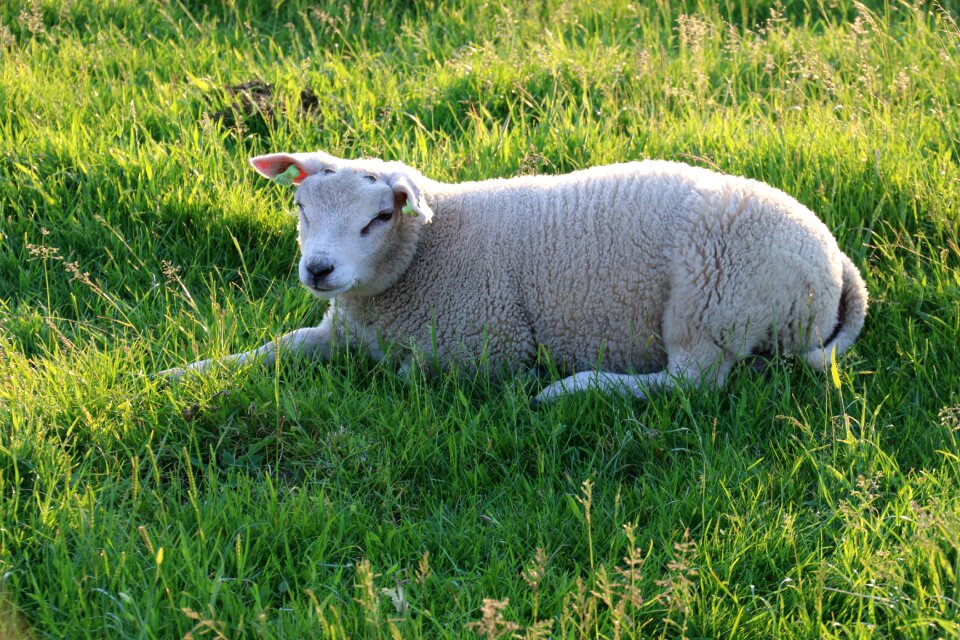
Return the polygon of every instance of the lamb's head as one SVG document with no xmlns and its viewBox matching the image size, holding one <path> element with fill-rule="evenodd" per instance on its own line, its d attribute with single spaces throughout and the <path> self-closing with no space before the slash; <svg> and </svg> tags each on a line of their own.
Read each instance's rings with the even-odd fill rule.
<svg viewBox="0 0 960 640">
<path fill-rule="evenodd" d="M 299 213 L 299 238 L 302 254 L 299 266 L 299 276 L 302 283 L 318 297 L 331 298 L 341 294 L 374 295 L 387 289 L 397 281 L 412 261 L 422 225 L 430 222 L 433 213 L 426 201 L 422 187 L 427 180 L 416 171 L 400 163 L 375 160 L 343 160 L 321 153 L 303 154 L 273 154 L 252 158 L 251 163 L 261 174 L 272 179 L 282 174 L 293 175 L 293 183 L 298 185 L 294 197 Z"/>
</svg>

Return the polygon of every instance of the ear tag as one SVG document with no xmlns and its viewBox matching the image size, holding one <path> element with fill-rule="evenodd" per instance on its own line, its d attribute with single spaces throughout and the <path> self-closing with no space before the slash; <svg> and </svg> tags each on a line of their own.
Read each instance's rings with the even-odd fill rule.
<svg viewBox="0 0 960 640">
<path fill-rule="evenodd" d="M 295 179 L 300 177 L 302 171 L 295 165 L 290 165 L 287 170 L 277 175 L 273 180 L 277 184 L 283 186 L 288 186 L 292 185 Z"/>
<path fill-rule="evenodd" d="M 403 214 L 411 216 L 416 216 L 417 214 L 416 213 L 410 205 L 409 203 L 408 203 L 403 206 L 401 210 Z"/>
</svg>

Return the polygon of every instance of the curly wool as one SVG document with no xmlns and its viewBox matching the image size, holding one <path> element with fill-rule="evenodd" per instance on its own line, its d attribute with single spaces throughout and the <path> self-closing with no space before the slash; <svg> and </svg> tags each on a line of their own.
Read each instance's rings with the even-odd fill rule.
<svg viewBox="0 0 960 640">
<path fill-rule="evenodd" d="M 470 363 L 483 353 L 494 366 L 530 363 L 541 344 L 564 369 L 643 373 L 664 369 L 672 351 L 703 368 L 759 352 L 801 353 L 815 367 L 824 363 L 824 348 L 843 351 L 859 333 L 866 310 L 866 286 L 825 225 L 797 200 L 763 183 L 672 162 L 648 161 L 592 168 L 561 176 L 537 176 L 454 184 L 419 180 L 434 214 L 432 223 L 422 229 L 413 261 L 394 286 L 376 296 L 341 295 L 337 308 L 356 329 L 435 352 L 441 362 Z M 836 331 L 844 288 L 849 298 L 843 325 L 830 344 L 823 344 Z"/>
</svg>

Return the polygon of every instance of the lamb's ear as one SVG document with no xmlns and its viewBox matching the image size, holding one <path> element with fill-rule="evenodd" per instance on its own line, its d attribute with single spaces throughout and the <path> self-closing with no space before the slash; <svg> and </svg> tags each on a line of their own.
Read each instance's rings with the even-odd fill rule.
<svg viewBox="0 0 960 640">
<path fill-rule="evenodd" d="M 394 197 L 395 207 L 403 212 L 412 211 L 417 215 L 423 224 L 428 224 L 432 221 L 433 211 L 427 203 L 422 190 L 410 176 L 403 174 L 398 174 L 393 177 L 391 181 Z"/>
<path fill-rule="evenodd" d="M 299 184 L 307 177 L 326 169 L 333 167 L 334 158 L 326 154 L 319 153 L 298 153 L 294 154 L 284 153 L 268 154 L 251 158 L 250 163 L 260 174 L 272 180 L 278 176 L 285 173 L 292 167 L 296 167 L 300 172 L 298 176 L 293 177 L 292 183 Z"/>
</svg>

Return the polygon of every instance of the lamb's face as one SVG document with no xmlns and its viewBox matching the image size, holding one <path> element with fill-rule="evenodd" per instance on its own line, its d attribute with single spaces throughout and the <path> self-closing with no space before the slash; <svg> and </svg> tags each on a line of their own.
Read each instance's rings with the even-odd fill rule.
<svg viewBox="0 0 960 640">
<path fill-rule="evenodd" d="M 423 185 L 430 183 L 422 174 L 399 162 L 385 162 L 379 159 L 343 160 L 322 152 L 308 153 L 273 153 L 250 158 L 250 164 L 262 175 L 281 184 L 298 184 L 295 199 L 300 215 L 299 236 L 302 252 L 299 270 L 300 281 L 319 297 L 330 298 L 343 294 L 374 295 L 392 286 L 408 268 L 415 253 L 421 226 L 431 221 L 433 212 L 425 197 Z"/>
<path fill-rule="evenodd" d="M 295 202 L 299 211 L 299 238 L 302 254 L 299 266 L 299 279 L 317 297 L 329 298 L 346 293 L 372 294 L 383 290 L 396 280 L 398 268 L 405 269 L 406 261 L 397 259 L 408 252 L 403 249 L 410 240 L 420 222 L 401 212 L 404 200 L 377 174 L 347 168 L 336 170 L 330 168 L 305 178 L 295 193 Z"/>
</svg>

